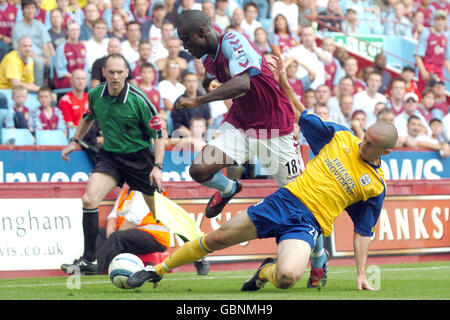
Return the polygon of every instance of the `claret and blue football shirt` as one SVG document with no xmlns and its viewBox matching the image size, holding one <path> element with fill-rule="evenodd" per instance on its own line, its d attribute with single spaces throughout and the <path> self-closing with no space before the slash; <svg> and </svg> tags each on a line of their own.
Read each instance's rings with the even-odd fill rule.
<svg viewBox="0 0 450 320">
<path fill-rule="evenodd" d="M 244 72 L 248 72 L 250 76 L 250 89 L 243 95 L 233 99 L 233 103 L 224 120 L 238 129 L 242 129 L 247 135 L 256 134 L 255 139 L 259 137 L 260 130 L 264 130 L 269 139 L 273 134 L 272 128 L 277 130 L 280 137 L 292 133 L 295 120 L 293 109 L 288 99 L 281 90 L 276 82 L 268 65 L 261 52 L 242 34 L 236 31 L 229 31 L 221 36 L 215 57 L 208 55 L 203 56 L 202 60 L 208 77 L 214 78 L 223 83 Z M 248 129 L 255 129 L 254 131 Z"/>
</svg>

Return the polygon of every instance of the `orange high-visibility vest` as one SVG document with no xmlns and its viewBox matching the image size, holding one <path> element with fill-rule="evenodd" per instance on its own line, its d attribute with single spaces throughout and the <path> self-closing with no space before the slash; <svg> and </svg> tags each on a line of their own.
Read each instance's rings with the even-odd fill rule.
<svg viewBox="0 0 450 320">
<path fill-rule="evenodd" d="M 144 218 L 138 228 L 143 231 L 147 232 L 153 236 L 159 243 L 168 248 L 170 245 L 170 237 L 169 228 L 154 218 L 153 214 L 149 210 L 149 212 Z M 134 194 L 134 191 L 132 191 L 128 194 L 129 189 L 126 189 L 121 193 L 117 209 L 118 212 L 122 211 L 124 205 L 127 200 L 131 200 Z M 126 217 L 117 215 L 117 229 L 119 229 Z"/>
</svg>

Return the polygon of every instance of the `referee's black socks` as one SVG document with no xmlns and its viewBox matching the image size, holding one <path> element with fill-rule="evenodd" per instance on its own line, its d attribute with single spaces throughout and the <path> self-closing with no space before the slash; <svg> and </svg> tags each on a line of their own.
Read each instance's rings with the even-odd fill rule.
<svg viewBox="0 0 450 320">
<path fill-rule="evenodd" d="M 84 249 L 83 258 L 91 262 L 95 261 L 96 257 L 96 241 L 99 227 L 98 216 L 98 208 L 93 209 L 89 209 L 83 208 L 83 220 L 82 225 L 83 223 L 84 239 Z"/>
</svg>

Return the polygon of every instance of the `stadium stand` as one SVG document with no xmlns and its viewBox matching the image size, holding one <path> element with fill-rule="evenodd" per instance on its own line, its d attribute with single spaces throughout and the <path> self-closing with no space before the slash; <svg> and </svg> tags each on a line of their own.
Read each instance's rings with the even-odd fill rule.
<svg viewBox="0 0 450 320">
<path fill-rule="evenodd" d="M 302 30 L 309 25 L 313 27 L 317 45 L 332 54 L 333 63 L 323 63 L 323 55 L 311 55 L 311 59 L 315 58 L 313 65 L 325 69 L 327 84 L 331 83 L 333 105 L 329 110 L 331 119 L 338 119 L 340 111 L 336 102 L 339 97 L 338 81 L 344 76 L 343 63 L 346 57 L 351 56 L 357 59 L 357 71 L 355 81 L 366 85 L 363 71 L 383 71 L 387 79 L 393 79 L 402 76 L 402 68 L 409 67 L 415 68 L 415 77 L 412 85 L 420 82 L 422 75 L 427 76 L 422 66 L 417 64 L 416 53 L 420 54 L 431 75 L 428 81 L 440 77 L 444 85 L 445 95 L 437 93 L 435 108 L 443 111 L 441 119 L 448 113 L 450 83 L 449 78 L 450 55 L 448 45 L 443 47 L 440 55 L 428 58 L 423 55 L 431 28 L 448 44 L 449 34 L 448 6 L 443 6 L 439 0 L 432 0 L 427 4 L 420 1 L 340 0 L 316 1 L 302 1 L 280 0 L 272 2 L 261 0 L 240 0 L 212 1 L 213 6 L 202 5 L 202 0 L 189 5 L 176 2 L 173 8 L 161 1 L 151 1 L 148 10 L 148 16 L 150 20 L 145 23 L 145 32 L 141 32 L 142 39 L 149 40 L 152 45 L 151 61 L 152 57 L 166 57 L 168 50 L 166 39 L 176 35 L 176 29 L 172 35 L 159 34 L 165 19 L 175 24 L 176 18 L 183 10 L 196 9 L 206 10 L 211 19 L 216 30 L 222 32 L 232 28 L 240 28 L 241 22 L 233 21 L 233 15 L 238 11 L 245 8 L 249 2 L 255 3 L 258 9 L 256 21 L 266 30 L 269 39 L 274 39 L 273 35 L 277 33 L 277 27 L 274 22 L 275 16 L 283 14 L 289 22 L 290 32 L 294 32 L 297 43 L 291 45 L 300 47 L 308 39 L 302 39 Z M 52 87 L 54 73 L 55 47 L 51 56 L 48 60 L 48 65 L 45 75 L 45 84 Z M 44 2 L 35 18 L 48 27 L 50 23 L 46 21 L 53 6 Z M 72 20 L 82 24 L 81 18 L 85 19 L 85 15 L 75 15 L 68 7 L 64 15 L 63 29 Z M 123 1 L 123 9 L 131 14 L 129 20 L 137 20 L 142 29 L 144 21 L 136 18 L 133 1 Z M 40 106 L 35 93 L 28 93 L 25 105 L 31 113 Z M 315 90 L 321 83 L 317 79 L 310 84 L 306 83 L 303 88 L 299 88 L 299 93 L 309 89 Z M 102 4 L 100 17 L 106 20 L 111 8 L 111 4 Z M 380 68 L 375 62 L 375 55 L 382 53 L 386 58 L 386 65 Z M 384 84 L 381 92 L 388 100 L 387 107 L 390 108 L 390 84 Z M 188 70 L 197 72 L 201 81 L 203 77 L 202 71 L 191 60 Z M 56 106 L 62 94 L 72 89 L 53 89 L 56 99 Z M 11 89 L 2 89 L 8 100 L 8 106 L 12 109 Z M 331 39 L 334 47 L 328 50 L 322 45 L 323 39 Z M 297 71 L 297 79 L 305 76 L 305 70 L 300 64 Z M 193 58 L 183 48 L 179 55 L 189 61 Z M 20 6 L 16 4 L 17 12 L 16 23 L 23 17 Z M 224 114 L 216 114 L 213 123 L 219 123 Z M 0 32 L 6 37 L 10 37 L 10 30 L 6 28 Z M 159 90 L 159 84 L 162 80 L 160 76 L 156 81 L 155 88 Z M 168 134 L 170 139 L 170 118 L 167 117 Z M 288 41 L 277 35 L 277 43 Z M 272 50 L 281 47 L 270 42 Z M 75 11 L 80 12 L 85 3 L 80 2 L 80 7 Z M 8 22 L 9 28 L 15 25 Z M 412 14 L 419 11 L 424 14 Z M 446 25 L 441 24 L 446 18 Z M 92 21 L 84 26 L 92 25 Z M 270 60 L 270 52 L 266 57 Z M 88 77 L 92 76 L 89 69 Z M 255 35 L 248 35 L 251 39 Z M 284 47 L 287 52 L 289 47 Z"/>
<path fill-rule="evenodd" d="M 36 130 L 35 134 L 36 140 L 36 145 L 43 145 L 50 146 L 65 145 L 69 142 L 65 134 L 60 130 Z"/>
<path fill-rule="evenodd" d="M 2 128 L 2 144 L 7 144 L 19 146 L 34 145 L 35 143 L 34 138 L 31 133 L 28 129 L 16 129 Z"/>
</svg>

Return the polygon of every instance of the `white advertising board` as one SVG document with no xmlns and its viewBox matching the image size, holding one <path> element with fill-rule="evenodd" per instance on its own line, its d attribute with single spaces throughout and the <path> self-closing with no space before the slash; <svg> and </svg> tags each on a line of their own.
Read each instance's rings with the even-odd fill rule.
<svg viewBox="0 0 450 320">
<path fill-rule="evenodd" d="M 48 270 L 59 269 L 61 264 L 71 262 L 82 255 L 84 247 L 82 223 L 82 204 L 81 199 L 0 199 L 0 271 L 21 270 Z"/>
</svg>

